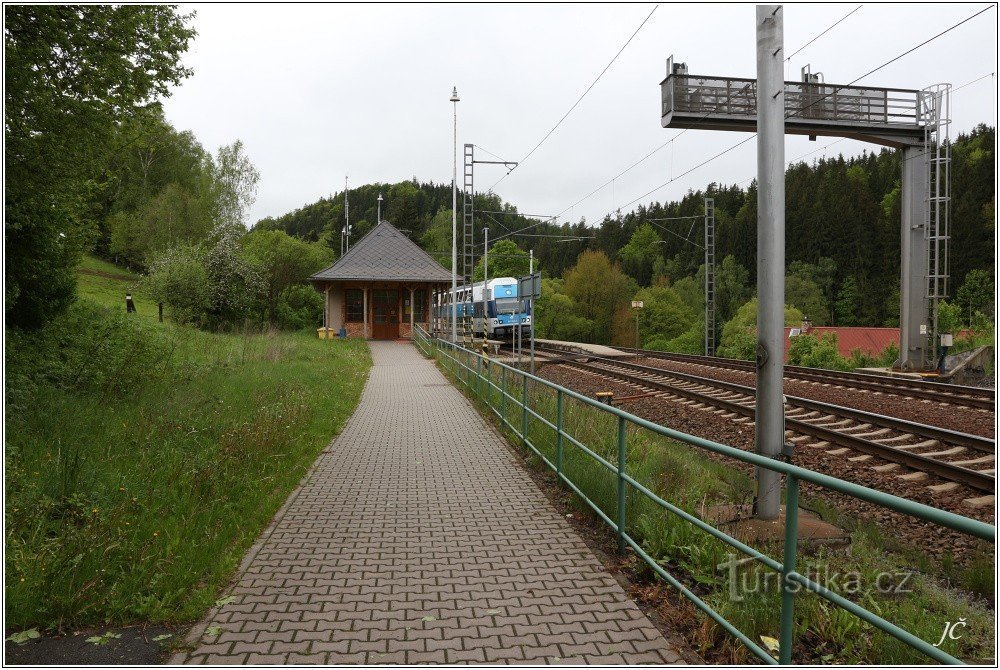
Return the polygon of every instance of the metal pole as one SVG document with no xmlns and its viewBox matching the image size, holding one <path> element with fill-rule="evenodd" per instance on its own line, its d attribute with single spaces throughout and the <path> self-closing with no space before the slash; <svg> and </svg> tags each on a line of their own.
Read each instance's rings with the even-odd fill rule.
<svg viewBox="0 0 1000 670">
<path fill-rule="evenodd" d="M 488 248 L 489 236 L 488 238 L 489 229 L 484 227 L 484 267 L 483 290 L 483 335 L 484 345 L 487 339 L 488 323 L 488 316 L 487 312 L 488 302 L 487 292 L 488 280 Z"/>
<path fill-rule="evenodd" d="M 794 635 L 794 604 L 795 594 L 801 586 L 788 579 L 787 575 L 796 570 L 798 532 L 798 478 L 788 475 L 787 482 L 785 533 L 782 572 L 783 579 L 780 618 L 779 647 L 779 664 L 790 665 L 792 658 Z"/>
<path fill-rule="evenodd" d="M 457 269 L 457 103 L 459 99 L 457 92 L 457 87 L 453 87 L 453 93 L 451 99 L 453 103 L 453 195 L 452 266 L 452 282 L 451 295 L 452 299 L 451 318 L 451 338 L 453 343 L 457 341 L 457 277 L 456 273 Z"/>
<path fill-rule="evenodd" d="M 345 228 L 344 233 L 342 236 L 341 255 L 343 255 L 345 251 L 345 236 L 347 239 L 348 250 L 349 248 L 349 231 L 350 233 L 349 214 L 348 189 L 348 178 L 345 174 Z"/>
<path fill-rule="evenodd" d="M 759 301 L 757 314 L 756 449 L 762 456 L 778 457 L 783 444 L 783 327 L 785 251 L 784 116 L 783 47 L 783 13 L 781 5 L 758 5 L 756 10 L 758 138 L 758 237 L 757 280 Z M 757 466 L 757 496 L 754 507 L 755 517 L 763 519 L 776 519 L 780 510 L 780 476 L 774 471 Z"/>
<path fill-rule="evenodd" d="M 534 326 L 535 322 L 533 310 L 533 295 L 529 299 L 528 303 L 529 309 L 529 318 L 530 322 L 529 327 L 530 349 L 530 373 L 535 374 L 535 335 Z M 529 275 L 533 275 L 533 250 L 529 250 Z"/>
<path fill-rule="evenodd" d="M 618 549 L 620 554 L 624 554 L 627 546 L 625 538 L 626 514 L 626 483 L 624 478 L 626 466 L 626 451 L 627 447 L 626 434 L 626 423 L 624 417 L 618 416 L 617 465 L 617 519 Z"/>
</svg>

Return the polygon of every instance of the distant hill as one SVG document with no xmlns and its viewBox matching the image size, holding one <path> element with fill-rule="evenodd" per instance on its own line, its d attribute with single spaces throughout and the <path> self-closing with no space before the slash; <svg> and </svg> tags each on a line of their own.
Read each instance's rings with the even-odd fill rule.
<svg viewBox="0 0 1000 670">
<path fill-rule="evenodd" d="M 786 172 L 786 261 L 815 263 L 821 258 L 832 258 L 837 266 L 834 291 L 850 278 L 858 285 L 863 303 L 859 309 L 866 323 L 882 325 L 898 308 L 900 249 L 900 151 L 885 149 L 851 158 L 839 156 L 791 165 Z M 655 222 L 663 242 L 658 248 L 673 281 L 696 273 L 704 251 L 684 238 L 689 234 L 700 244 L 704 196 L 715 197 L 718 261 L 731 254 L 749 272 L 752 284 L 756 274 L 756 183 L 744 188 L 711 183 L 703 190 L 691 191 L 678 201 L 649 203 L 593 226 L 544 224 L 532 228 L 530 233 L 597 237 L 574 244 L 562 244 L 545 237 L 512 237 L 524 249 L 532 248 L 544 273 L 559 277 L 585 248 L 603 251 L 613 261 L 643 221 L 694 215 L 691 220 Z M 959 135 L 952 146 L 951 265 L 954 292 L 971 269 L 983 269 L 993 274 L 995 197 L 994 184 L 994 128 L 981 125 L 968 134 Z M 349 190 L 351 219 L 356 240 L 375 223 L 378 193 L 384 194 L 383 215 L 448 266 L 451 246 L 451 184 L 422 183 L 415 180 L 393 184 L 369 184 Z M 279 229 L 310 240 L 324 239 L 339 252 L 344 198 L 342 192 L 276 218 L 262 219 L 256 226 Z M 482 240 L 482 227 L 490 226 L 492 239 L 538 222 L 519 215 L 516 207 L 494 195 L 476 195 L 476 240 Z"/>
</svg>

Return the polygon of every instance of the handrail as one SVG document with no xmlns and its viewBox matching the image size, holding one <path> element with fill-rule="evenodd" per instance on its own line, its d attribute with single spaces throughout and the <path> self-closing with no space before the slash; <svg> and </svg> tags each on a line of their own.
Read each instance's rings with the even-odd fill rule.
<svg viewBox="0 0 1000 670">
<path fill-rule="evenodd" d="M 481 398 L 512 432 L 618 534 L 620 550 L 630 547 L 657 573 L 744 645 L 763 662 L 789 664 L 792 658 L 794 597 L 797 591 L 804 589 L 842 608 L 935 660 L 950 664 L 962 664 L 960 660 L 797 572 L 798 482 L 803 481 L 995 543 L 996 527 L 988 524 L 771 458 L 661 426 L 616 407 L 608 405 L 542 378 L 447 341 L 431 337 L 417 325 L 414 329 L 414 340 L 425 356 L 438 358 L 470 392 Z M 781 473 L 787 477 L 785 540 L 783 560 L 769 557 L 667 501 L 627 474 L 627 424 L 632 424 L 656 434 L 749 464 Z M 781 624 L 778 661 L 694 594 L 643 549 L 627 531 L 625 509 L 627 488 L 638 492 L 653 503 L 782 575 Z M 617 418 L 617 465 L 602 457 L 567 432 L 563 425 L 563 405 L 567 397 Z M 616 519 L 612 519 L 562 471 L 563 440 L 568 440 L 618 479 Z M 527 388 L 528 381 L 555 390 L 557 413 L 555 424 L 529 406 Z M 554 464 L 528 437 L 528 415 L 539 420 L 540 424 L 556 433 L 556 460 Z M 493 404 L 494 391 L 499 393 L 503 406 L 521 407 L 521 426 L 516 426 Z M 508 392 L 507 376 L 511 373 L 521 380 L 521 396 Z M 493 382 L 490 367 L 501 369 L 501 386 Z"/>
</svg>

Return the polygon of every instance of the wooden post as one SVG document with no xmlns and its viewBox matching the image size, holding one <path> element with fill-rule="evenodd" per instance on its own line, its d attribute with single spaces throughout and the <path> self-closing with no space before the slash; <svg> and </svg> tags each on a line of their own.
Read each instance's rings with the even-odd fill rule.
<svg viewBox="0 0 1000 670">
<path fill-rule="evenodd" d="M 410 306 L 410 334 L 411 340 L 413 336 L 415 306 L 414 297 L 414 289 L 412 286 L 409 288 L 410 300 L 409 302 Z"/>
<path fill-rule="evenodd" d="M 163 302 L 159 302 L 158 305 L 158 316 L 159 322 L 163 323 Z"/>
<path fill-rule="evenodd" d="M 368 286 L 363 286 L 363 337 L 368 340 Z"/>
</svg>

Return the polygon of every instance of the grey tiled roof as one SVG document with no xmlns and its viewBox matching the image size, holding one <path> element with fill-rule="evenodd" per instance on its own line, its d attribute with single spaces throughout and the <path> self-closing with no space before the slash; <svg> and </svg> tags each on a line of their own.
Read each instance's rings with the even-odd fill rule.
<svg viewBox="0 0 1000 670">
<path fill-rule="evenodd" d="M 311 276 L 309 280 L 361 280 L 396 281 L 451 282 L 451 272 L 443 267 L 417 245 L 386 221 L 382 221 L 348 250 L 349 251 L 332 265 Z"/>
</svg>

